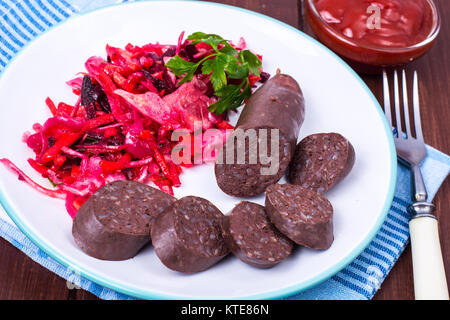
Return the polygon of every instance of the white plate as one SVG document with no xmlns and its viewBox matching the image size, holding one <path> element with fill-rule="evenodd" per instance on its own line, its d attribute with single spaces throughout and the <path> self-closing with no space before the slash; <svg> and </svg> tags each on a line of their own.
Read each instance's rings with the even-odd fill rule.
<svg viewBox="0 0 450 320">
<path fill-rule="evenodd" d="M 84 69 L 84 62 L 92 55 L 105 56 L 105 45 L 124 46 L 129 42 L 140 45 L 150 42 L 175 43 L 182 29 L 188 34 L 197 31 L 219 34 L 236 42 L 244 35 L 250 49 L 264 56 L 264 69 L 273 75 L 278 68 L 294 77 L 302 87 L 306 102 L 306 118 L 300 134 L 300 138 L 312 133 L 337 131 L 347 137 L 356 149 L 356 163 L 350 175 L 327 195 L 335 209 L 334 223 L 335 241 L 327 251 L 316 251 L 300 248 L 288 259 L 272 269 L 262 270 L 251 267 L 231 256 L 207 271 L 192 275 L 180 274 L 164 268 L 150 246 L 133 259 L 119 262 L 101 261 L 85 255 L 75 244 L 71 235 L 71 219 L 66 212 L 62 201 L 49 198 L 35 191 L 2 166 L 0 168 L 0 200 L 9 215 L 31 240 L 57 260 L 96 282 L 124 293 L 143 298 L 277 298 L 305 289 L 333 275 L 349 263 L 366 247 L 378 230 L 385 217 L 393 196 L 396 174 L 396 157 L 390 132 L 377 101 L 355 73 L 329 50 L 294 28 L 266 16 L 228 6 L 207 3 L 154 1 L 134 3 L 106 8 L 75 17 L 45 33 L 26 47 L 4 72 L 0 80 L 0 157 L 9 158 L 34 179 L 49 187 L 48 183 L 32 170 L 25 160 L 33 155 L 21 140 L 23 132 L 31 129 L 33 123 L 45 121 L 50 115 L 44 104 L 45 97 L 50 96 L 56 101 L 74 102 L 75 97 L 65 82 Z M 216 185 L 212 166 L 204 165 L 184 171 L 182 178 L 182 187 L 176 190 L 176 196 L 194 195 L 208 198 L 226 213 L 241 199 L 225 196 Z M 263 196 L 252 200 L 263 204 Z"/>
</svg>

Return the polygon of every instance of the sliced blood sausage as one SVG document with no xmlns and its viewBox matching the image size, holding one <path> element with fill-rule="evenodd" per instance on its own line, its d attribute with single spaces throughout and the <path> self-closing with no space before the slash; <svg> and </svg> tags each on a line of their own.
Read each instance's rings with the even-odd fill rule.
<svg viewBox="0 0 450 320">
<path fill-rule="evenodd" d="M 297 145 L 294 156 L 289 167 L 288 179 L 290 183 L 300 185 L 306 188 L 310 188 L 320 193 L 325 193 L 350 173 L 355 161 L 355 152 L 353 147 L 349 141 L 341 135 L 337 133 L 321 133 L 311 135 L 306 137 Z"/>
<path fill-rule="evenodd" d="M 300 186 L 287 184 L 276 184 L 269 186 L 266 190 L 266 198 L 265 207 L 269 218 L 279 231 L 298 244 L 304 246 L 314 249 L 326 249 L 330 247 L 334 239 L 333 232 L 333 224 L 332 220 L 333 210 L 331 203 L 322 195 L 310 189 L 307 189 Z"/>
<path fill-rule="evenodd" d="M 201 198 L 192 196 L 188 196 L 180 199 L 158 216 L 153 225 L 151 232 L 153 245 L 156 253 L 161 262 L 170 269 L 181 272 L 188 273 L 200 272 L 207 269 L 226 256 L 229 252 L 222 236 L 222 231 L 224 219 L 224 215 L 212 204 L 208 200 Z"/>
<path fill-rule="evenodd" d="M 109 260 L 124 260 L 134 257 L 150 240 L 150 229 L 154 219 L 177 199 L 161 191 L 144 184 L 132 181 L 116 181 L 104 186 L 91 196 L 79 209 L 73 221 L 72 233 L 76 244 L 87 254 L 98 259 Z"/>
<path fill-rule="evenodd" d="M 231 252 L 241 260 L 246 263 L 259 268 L 269 268 L 277 264 L 286 258 L 291 254 L 293 247 L 293 242 L 278 231 L 270 221 L 263 206 L 250 202 L 244 201 L 239 203 L 225 219 L 223 234 L 227 245 Z"/>
<path fill-rule="evenodd" d="M 233 196 L 250 197 L 264 192 L 266 187 L 278 181 L 284 174 L 293 155 L 300 128 L 304 119 L 304 100 L 302 92 L 298 84 L 290 75 L 278 74 L 257 89 L 249 99 L 240 116 L 235 129 L 217 158 L 215 169 L 216 179 L 219 187 L 226 193 Z M 239 162 L 238 154 L 244 155 Z"/>
</svg>

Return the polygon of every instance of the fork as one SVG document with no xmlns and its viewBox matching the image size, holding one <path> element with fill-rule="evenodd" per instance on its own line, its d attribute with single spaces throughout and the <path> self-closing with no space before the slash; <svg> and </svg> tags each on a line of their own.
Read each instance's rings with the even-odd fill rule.
<svg viewBox="0 0 450 320">
<path fill-rule="evenodd" d="M 434 214 L 435 206 L 427 200 L 427 193 L 419 166 L 427 154 L 422 132 L 419 103 L 418 82 L 418 76 L 415 70 L 413 77 L 413 110 L 414 120 L 411 128 L 410 122 L 406 75 L 402 69 L 402 94 L 405 129 L 402 124 L 401 119 L 399 79 L 396 69 L 393 76 L 394 86 L 394 105 L 396 124 L 392 121 L 389 85 L 388 77 L 385 70 L 383 74 L 384 108 L 386 117 L 394 133 L 394 140 L 398 156 L 400 161 L 411 168 L 412 196 L 413 203 L 408 206 L 407 210 L 411 215 L 409 224 L 413 266 L 415 300 L 448 300 L 449 296 L 439 237 L 437 220 Z M 415 128 L 416 138 L 412 134 L 412 127 Z"/>
</svg>

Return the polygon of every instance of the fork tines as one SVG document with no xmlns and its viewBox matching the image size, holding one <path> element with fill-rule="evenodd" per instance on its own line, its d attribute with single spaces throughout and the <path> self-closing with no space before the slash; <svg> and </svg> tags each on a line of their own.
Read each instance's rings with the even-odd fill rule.
<svg viewBox="0 0 450 320">
<path fill-rule="evenodd" d="M 412 133 L 409 112 L 408 94 L 407 87 L 407 82 L 405 70 L 401 70 L 402 76 L 402 89 L 403 115 L 405 124 L 405 128 L 403 128 L 401 115 L 400 96 L 399 89 L 400 87 L 398 73 L 396 69 L 393 74 L 394 88 L 394 97 L 395 123 L 393 122 L 391 108 L 389 85 L 389 80 L 386 71 L 383 71 L 383 81 L 384 103 L 384 109 L 387 120 L 393 129 L 395 128 L 397 134 L 396 138 L 400 138 L 403 137 L 407 139 L 413 138 Z M 413 105 L 414 129 L 417 140 L 423 140 L 420 113 L 418 86 L 418 76 L 416 71 L 414 71 L 413 78 Z"/>
</svg>

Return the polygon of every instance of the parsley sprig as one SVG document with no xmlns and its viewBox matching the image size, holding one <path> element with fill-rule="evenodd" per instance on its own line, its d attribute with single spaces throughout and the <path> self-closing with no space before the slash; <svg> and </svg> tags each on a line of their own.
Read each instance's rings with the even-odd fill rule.
<svg viewBox="0 0 450 320">
<path fill-rule="evenodd" d="M 208 74 L 214 90 L 214 94 L 219 98 L 216 102 L 210 105 L 208 109 L 215 114 L 221 114 L 226 111 L 239 107 L 251 94 L 249 75 L 251 74 L 259 76 L 262 64 L 260 59 L 249 50 L 236 50 L 229 42 L 218 35 L 214 34 L 208 34 L 201 32 L 192 33 L 187 39 L 194 45 L 202 42 L 211 46 L 213 50 L 212 53 L 197 62 L 191 62 L 184 59 L 178 55 L 168 61 L 167 66 L 177 76 L 183 76 L 179 84 L 191 81 L 196 71 L 200 66 L 202 74 Z M 227 79 L 243 80 L 238 84 L 229 84 Z"/>
</svg>

